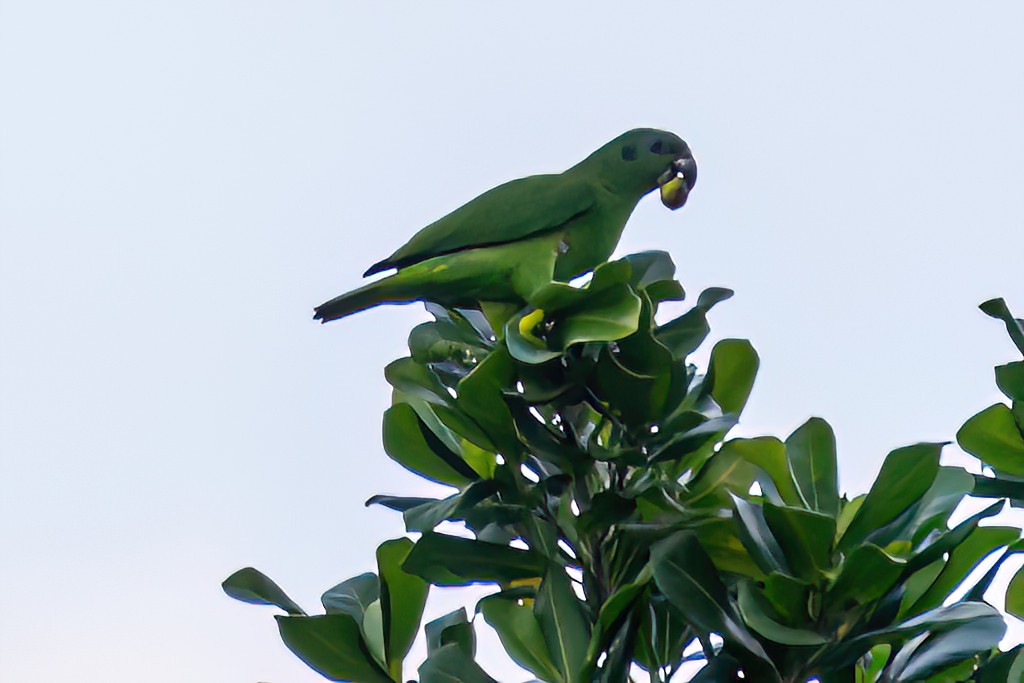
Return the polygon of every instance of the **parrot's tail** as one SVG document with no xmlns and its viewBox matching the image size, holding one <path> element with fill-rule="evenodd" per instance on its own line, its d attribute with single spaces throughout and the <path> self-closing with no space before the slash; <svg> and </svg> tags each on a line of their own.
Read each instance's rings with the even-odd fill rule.
<svg viewBox="0 0 1024 683">
<path fill-rule="evenodd" d="M 324 323 L 342 318 L 357 312 L 364 310 L 386 303 L 405 303 L 413 299 L 395 295 L 393 288 L 388 286 L 388 279 L 369 284 L 334 298 L 316 307 L 314 318 Z"/>
</svg>

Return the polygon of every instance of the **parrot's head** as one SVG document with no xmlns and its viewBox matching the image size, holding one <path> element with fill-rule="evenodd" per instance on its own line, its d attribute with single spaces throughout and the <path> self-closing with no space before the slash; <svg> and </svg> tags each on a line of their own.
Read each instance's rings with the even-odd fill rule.
<svg viewBox="0 0 1024 683">
<path fill-rule="evenodd" d="M 616 138 L 598 150 L 581 164 L 598 163 L 602 183 L 618 192 L 636 193 L 638 198 L 660 187 L 661 202 L 666 206 L 674 210 L 683 206 L 696 181 L 697 173 L 696 163 L 687 144 L 674 133 L 655 129 L 634 129 Z"/>
</svg>

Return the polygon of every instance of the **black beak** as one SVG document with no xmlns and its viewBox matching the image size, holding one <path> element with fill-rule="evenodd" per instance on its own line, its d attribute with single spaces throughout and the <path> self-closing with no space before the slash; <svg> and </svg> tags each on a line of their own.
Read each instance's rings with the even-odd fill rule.
<svg viewBox="0 0 1024 683">
<path fill-rule="evenodd" d="M 680 208 L 684 205 L 696 181 L 697 175 L 697 168 L 695 160 L 690 156 L 675 159 L 669 168 L 659 177 L 658 181 L 662 203 L 667 207 L 673 210 Z"/>
<path fill-rule="evenodd" d="M 673 162 L 673 166 L 682 176 L 685 179 L 690 190 L 694 187 L 697 179 L 697 168 L 695 160 L 691 157 L 677 159 Z"/>
</svg>

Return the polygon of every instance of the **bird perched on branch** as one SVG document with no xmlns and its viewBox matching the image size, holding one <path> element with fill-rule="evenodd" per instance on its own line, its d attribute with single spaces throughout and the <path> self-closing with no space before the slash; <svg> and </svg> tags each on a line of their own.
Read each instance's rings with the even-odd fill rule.
<svg viewBox="0 0 1024 683">
<path fill-rule="evenodd" d="M 407 243 L 385 259 L 368 268 L 364 277 L 395 268 L 395 273 L 328 301 L 315 309 L 315 319 L 327 322 L 382 304 L 398 304 L 424 300 L 452 307 L 472 307 L 488 302 L 518 305 L 533 303 L 552 283 L 565 282 L 609 259 L 634 208 L 642 197 L 660 186 L 661 202 L 673 210 L 682 207 L 697 178 L 696 164 L 686 143 L 673 133 L 654 129 L 635 129 L 615 138 L 563 173 L 531 176 L 507 182 L 486 192 L 416 233 Z"/>
</svg>

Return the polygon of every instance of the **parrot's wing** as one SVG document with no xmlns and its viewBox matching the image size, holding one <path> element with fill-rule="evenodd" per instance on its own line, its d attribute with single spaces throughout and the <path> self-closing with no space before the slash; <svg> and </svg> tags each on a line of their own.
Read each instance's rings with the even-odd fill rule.
<svg viewBox="0 0 1024 683">
<path fill-rule="evenodd" d="M 512 181 L 493 188 L 418 232 L 404 245 L 387 258 L 371 266 L 363 276 L 367 276 L 392 268 L 401 268 L 437 256 L 483 246 L 513 242 L 555 230 L 567 222 L 592 209 L 595 199 L 591 186 L 582 180 L 561 174 L 532 176 Z"/>
</svg>

